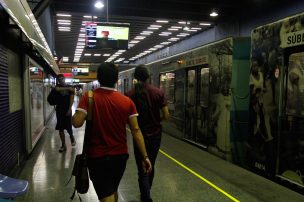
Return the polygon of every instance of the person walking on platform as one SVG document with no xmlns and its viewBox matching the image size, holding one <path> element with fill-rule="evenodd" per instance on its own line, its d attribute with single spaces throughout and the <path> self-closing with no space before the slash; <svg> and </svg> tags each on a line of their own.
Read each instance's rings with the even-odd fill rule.
<svg viewBox="0 0 304 202">
<path fill-rule="evenodd" d="M 113 63 L 104 63 L 99 66 L 97 73 L 97 78 L 101 87 L 97 88 L 93 91 L 92 128 L 92 132 L 90 136 L 88 151 L 88 166 L 90 178 L 93 183 L 96 192 L 100 201 L 104 202 L 113 201 L 118 201 L 118 197 L 117 192 L 119 184 L 125 170 L 128 157 L 128 153 L 126 131 L 126 124 L 128 124 L 131 130 L 135 144 L 139 154 L 142 167 L 145 173 L 151 172 L 152 166 L 147 154 L 142 134 L 137 121 L 138 114 L 135 105 L 132 100 L 118 92 L 114 89 L 115 84 L 118 80 L 118 69 Z M 86 118 L 88 109 L 88 93 L 85 93 L 80 101 L 72 120 L 73 125 L 77 128 L 82 126 Z"/>
<path fill-rule="evenodd" d="M 55 89 L 58 93 L 59 94 L 57 99 L 60 100 L 57 104 L 56 107 L 56 115 L 57 119 L 56 130 L 59 130 L 59 134 L 61 141 L 62 144 L 59 150 L 59 152 L 65 152 L 66 150 L 65 135 L 64 130 L 68 130 L 67 131 L 70 137 L 72 147 L 76 145 L 75 137 L 74 139 L 71 120 L 72 114 L 72 107 L 74 100 L 74 88 L 73 88 L 69 86 L 65 83 L 65 78 L 63 74 L 59 74 L 58 76 L 57 74 L 57 84 L 55 88 Z"/>
<path fill-rule="evenodd" d="M 138 170 L 138 179 L 142 202 L 148 202 L 152 201 L 150 193 L 154 176 L 154 167 L 157 155 L 160 147 L 162 131 L 161 120 L 166 120 L 170 117 L 167 105 L 167 101 L 165 97 L 163 92 L 159 89 L 149 84 L 148 83 L 149 74 L 147 69 L 144 65 L 140 65 L 135 68 L 134 78 L 138 80 L 134 88 L 125 94 L 133 100 L 135 104 L 139 114 L 138 120 L 139 126 L 143 134 L 149 158 L 152 164 L 152 173 L 145 173 L 141 166 L 141 157 L 138 149 L 134 147 L 134 153 Z M 162 113 L 162 119 L 160 114 L 160 110 Z"/>
</svg>

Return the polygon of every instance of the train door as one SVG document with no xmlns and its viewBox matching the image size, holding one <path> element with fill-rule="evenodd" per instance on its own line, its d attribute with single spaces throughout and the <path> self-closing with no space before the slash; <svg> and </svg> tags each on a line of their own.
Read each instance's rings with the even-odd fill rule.
<svg viewBox="0 0 304 202">
<path fill-rule="evenodd" d="M 124 78 L 123 83 L 123 93 L 125 94 L 129 89 L 129 78 Z"/>
<path fill-rule="evenodd" d="M 208 135 L 209 105 L 209 68 L 207 67 L 202 67 L 200 68 L 199 69 L 199 79 L 198 83 L 200 84 L 198 89 L 198 96 L 199 100 L 197 104 L 197 124 L 196 141 L 200 144 L 204 145 L 208 145 L 210 141 L 208 140 L 210 139 Z"/>
<path fill-rule="evenodd" d="M 282 98 L 281 118 L 279 151 L 278 166 L 278 172 L 279 176 L 304 188 L 304 177 L 303 179 L 304 171 L 304 46 L 296 47 L 285 51 L 285 63 L 287 67 L 285 72 L 284 81 L 284 92 Z"/>
<path fill-rule="evenodd" d="M 196 142 L 196 116 L 197 112 L 196 108 L 197 100 L 197 72 L 196 68 L 191 68 L 186 70 L 186 90 L 185 111 L 185 139 Z"/>
</svg>

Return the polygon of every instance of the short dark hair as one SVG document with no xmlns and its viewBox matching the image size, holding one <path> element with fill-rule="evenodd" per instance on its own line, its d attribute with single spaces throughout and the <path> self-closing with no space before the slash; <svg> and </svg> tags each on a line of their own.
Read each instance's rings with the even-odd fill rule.
<svg viewBox="0 0 304 202">
<path fill-rule="evenodd" d="M 146 81 L 149 77 L 149 73 L 146 67 L 144 66 L 146 65 L 139 65 L 135 68 L 134 77 L 134 78 L 140 81 Z"/>
<path fill-rule="evenodd" d="M 107 63 L 103 63 L 98 67 L 97 74 L 97 79 L 99 82 L 101 86 L 111 87 L 115 87 L 114 86 L 118 79 L 118 70 L 117 66 L 112 63 L 109 63 L 105 62 Z"/>
</svg>

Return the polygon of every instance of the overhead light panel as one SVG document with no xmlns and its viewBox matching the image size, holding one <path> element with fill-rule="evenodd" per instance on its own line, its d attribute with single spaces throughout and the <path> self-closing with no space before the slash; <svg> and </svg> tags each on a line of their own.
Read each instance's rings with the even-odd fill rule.
<svg viewBox="0 0 304 202">
<path fill-rule="evenodd" d="M 168 23 L 170 21 L 166 20 L 156 20 L 157 23 Z"/>
<path fill-rule="evenodd" d="M 212 11 L 209 15 L 212 17 L 214 17 L 218 16 L 218 13 L 216 11 Z"/>
<path fill-rule="evenodd" d="M 176 29 L 181 29 L 183 27 L 179 26 L 171 26 L 171 28 Z"/>
<path fill-rule="evenodd" d="M 104 7 L 104 4 L 100 1 L 96 1 L 94 5 L 97 9 L 100 9 Z"/>
<path fill-rule="evenodd" d="M 211 23 L 201 23 L 198 25 L 207 26 L 211 26 Z"/>
<path fill-rule="evenodd" d="M 62 58 L 63 62 L 68 62 L 69 58 L 70 57 L 64 57 Z"/>
<path fill-rule="evenodd" d="M 58 22 L 59 25 L 71 25 L 71 23 L 69 22 Z"/>
<path fill-rule="evenodd" d="M 180 29 L 174 28 L 168 28 L 169 31 L 178 31 Z"/>
<path fill-rule="evenodd" d="M 152 27 L 156 27 L 161 28 L 163 26 L 159 25 L 155 25 L 153 24 L 149 26 Z"/>
<path fill-rule="evenodd" d="M 65 14 L 60 13 L 56 14 L 56 16 L 61 17 L 71 17 L 71 15 L 69 14 Z"/>
<path fill-rule="evenodd" d="M 146 29 L 154 30 L 158 30 L 160 28 L 158 27 L 149 27 Z"/>
<path fill-rule="evenodd" d="M 71 23 L 71 20 L 69 20 L 57 19 L 57 22 L 66 22 L 69 23 L 67 22 Z"/>
</svg>

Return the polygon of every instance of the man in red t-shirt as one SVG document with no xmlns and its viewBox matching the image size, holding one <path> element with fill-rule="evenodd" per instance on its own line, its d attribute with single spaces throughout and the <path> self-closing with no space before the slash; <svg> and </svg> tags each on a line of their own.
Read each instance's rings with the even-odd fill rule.
<svg viewBox="0 0 304 202">
<path fill-rule="evenodd" d="M 126 123 L 130 126 L 131 132 L 136 145 L 142 156 L 142 162 L 143 168 L 147 173 L 151 172 L 152 167 L 146 151 L 143 137 L 137 121 L 138 114 L 135 105 L 132 100 L 116 91 L 114 87 L 118 79 L 118 69 L 113 63 L 103 63 L 98 67 L 97 78 L 101 86 L 101 87 L 94 90 L 93 100 L 92 127 L 92 132 L 90 135 L 88 154 L 89 158 L 88 163 L 90 178 L 92 181 L 96 192 L 100 201 L 118 201 L 117 190 L 125 169 L 128 155 L 126 132 Z M 72 120 L 73 125 L 77 128 L 82 126 L 87 116 L 88 104 L 88 94 L 86 93 L 82 98 Z"/>
</svg>

